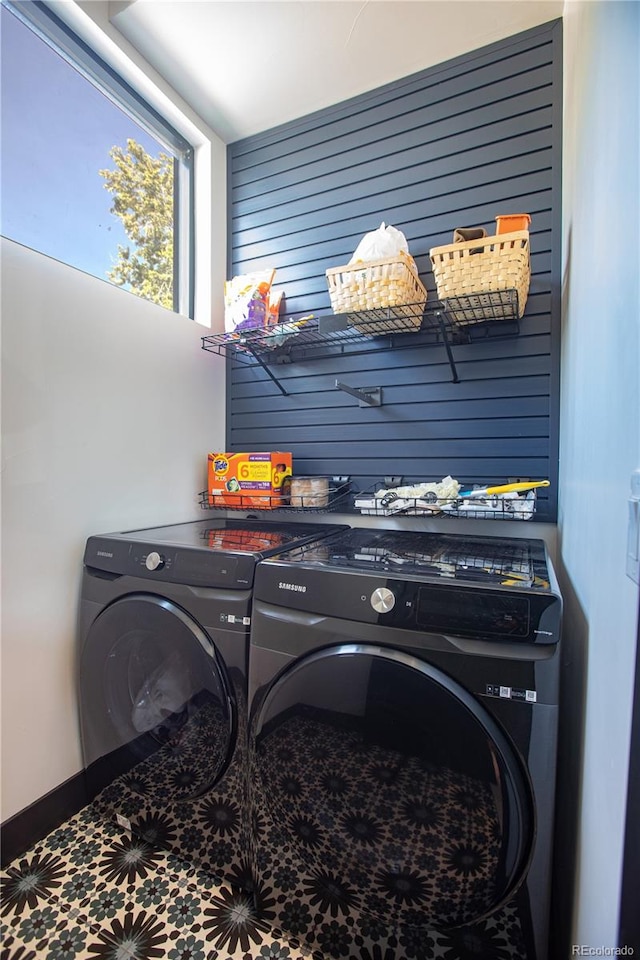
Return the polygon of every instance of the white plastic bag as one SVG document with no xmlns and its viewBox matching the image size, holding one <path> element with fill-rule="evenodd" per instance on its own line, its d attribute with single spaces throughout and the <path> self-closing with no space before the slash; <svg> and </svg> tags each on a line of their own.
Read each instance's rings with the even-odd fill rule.
<svg viewBox="0 0 640 960">
<path fill-rule="evenodd" d="M 399 230 L 391 225 L 386 226 L 384 221 L 377 230 L 369 232 L 363 237 L 349 262 L 351 264 L 361 261 L 366 262 L 397 257 L 401 254 L 408 254 L 408 245 L 404 234 Z"/>
</svg>

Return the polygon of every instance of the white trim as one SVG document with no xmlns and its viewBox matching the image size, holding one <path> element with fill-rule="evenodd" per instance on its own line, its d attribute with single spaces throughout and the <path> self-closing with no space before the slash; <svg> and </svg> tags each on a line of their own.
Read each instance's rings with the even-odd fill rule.
<svg viewBox="0 0 640 960">
<path fill-rule="evenodd" d="M 212 232 L 213 228 L 212 207 L 212 141 L 215 136 L 195 114 L 190 118 L 130 56 L 73 0 L 44 0 L 47 6 L 156 110 L 194 146 L 194 189 L 196 200 L 194 215 L 194 271 L 195 279 L 194 302 L 194 320 L 203 326 L 211 327 L 212 298 Z M 220 180 L 220 190 L 226 191 L 225 178 Z"/>
<path fill-rule="evenodd" d="M 197 146 L 201 145 L 207 139 L 202 129 L 190 120 L 176 105 L 124 51 L 74 0 L 44 0 L 45 4 L 103 59 L 152 106 L 168 120 L 187 140 Z"/>
</svg>

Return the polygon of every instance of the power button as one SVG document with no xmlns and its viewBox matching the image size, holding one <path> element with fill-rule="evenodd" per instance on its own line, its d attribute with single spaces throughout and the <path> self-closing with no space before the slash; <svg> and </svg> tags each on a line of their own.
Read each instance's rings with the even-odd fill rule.
<svg viewBox="0 0 640 960">
<path fill-rule="evenodd" d="M 375 611 L 379 613 L 386 613 L 391 611 L 395 605 L 396 599 L 392 591 L 385 587 L 378 587 L 373 593 L 370 600 L 372 606 Z"/>
</svg>

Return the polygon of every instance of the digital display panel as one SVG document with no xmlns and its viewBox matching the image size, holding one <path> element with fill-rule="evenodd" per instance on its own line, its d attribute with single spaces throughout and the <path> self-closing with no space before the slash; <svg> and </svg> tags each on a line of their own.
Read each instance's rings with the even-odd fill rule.
<svg viewBox="0 0 640 960">
<path fill-rule="evenodd" d="M 479 635 L 487 635 L 504 638 L 525 639 L 529 637 L 530 623 L 530 607 L 528 598 L 484 590 L 455 590 L 431 587 L 419 589 L 416 620 L 419 626 L 430 631 Z"/>
</svg>

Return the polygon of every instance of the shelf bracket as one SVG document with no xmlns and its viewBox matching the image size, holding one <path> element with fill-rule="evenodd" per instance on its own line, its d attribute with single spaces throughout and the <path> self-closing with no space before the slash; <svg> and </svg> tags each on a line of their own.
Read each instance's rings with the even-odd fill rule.
<svg viewBox="0 0 640 960">
<path fill-rule="evenodd" d="M 272 372 L 266 363 L 262 360 L 261 356 L 248 344 L 246 343 L 242 346 L 246 351 L 250 353 L 251 355 L 267 374 L 284 396 L 289 396 L 288 392 Z"/>
<path fill-rule="evenodd" d="M 452 375 L 452 380 L 454 383 L 458 383 L 459 379 L 450 343 L 448 338 L 445 324 L 443 318 L 443 311 L 437 309 L 435 316 L 438 323 L 447 355 Z"/>
<path fill-rule="evenodd" d="M 369 406 L 380 406 L 382 403 L 382 387 L 356 389 L 345 384 L 338 380 L 335 380 L 335 387 L 358 399 L 360 407 Z"/>
</svg>

